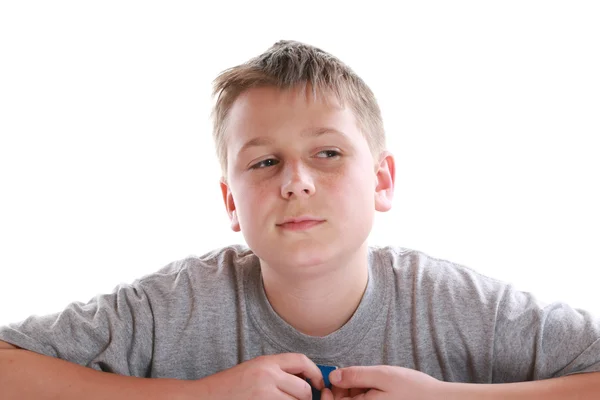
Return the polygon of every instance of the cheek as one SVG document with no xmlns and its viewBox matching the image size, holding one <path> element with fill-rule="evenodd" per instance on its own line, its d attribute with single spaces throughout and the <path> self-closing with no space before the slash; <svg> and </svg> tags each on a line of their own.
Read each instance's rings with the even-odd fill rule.
<svg viewBox="0 0 600 400">
<path fill-rule="evenodd" d="M 262 185 L 249 185 L 242 187 L 238 194 L 238 202 L 237 206 L 241 211 L 242 219 L 246 221 L 253 221 L 262 220 L 265 213 L 269 211 L 267 206 L 273 197 L 273 189 L 269 187 L 269 185 L 264 184 Z"/>
<path fill-rule="evenodd" d="M 370 174 L 368 168 L 362 164 L 358 164 L 345 172 L 341 180 L 347 193 L 351 193 L 356 198 L 363 198 L 366 196 L 371 195 L 374 191 L 374 174 Z"/>
<path fill-rule="evenodd" d="M 321 190 L 326 192 L 327 202 L 331 206 L 341 214 L 350 215 L 354 215 L 358 209 L 363 210 L 367 207 L 374 207 L 374 202 L 371 187 L 365 176 L 352 171 L 345 171 L 347 172 L 339 176 L 333 176 L 322 180 L 320 186 Z"/>
</svg>

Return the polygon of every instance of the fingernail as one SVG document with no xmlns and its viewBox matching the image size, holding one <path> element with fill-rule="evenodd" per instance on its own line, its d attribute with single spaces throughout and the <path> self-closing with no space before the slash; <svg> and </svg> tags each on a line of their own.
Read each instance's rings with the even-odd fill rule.
<svg viewBox="0 0 600 400">
<path fill-rule="evenodd" d="M 332 371 L 329 377 L 330 381 L 334 382 L 340 382 L 341 380 L 342 374 L 341 370 L 334 370 L 336 371 Z"/>
</svg>

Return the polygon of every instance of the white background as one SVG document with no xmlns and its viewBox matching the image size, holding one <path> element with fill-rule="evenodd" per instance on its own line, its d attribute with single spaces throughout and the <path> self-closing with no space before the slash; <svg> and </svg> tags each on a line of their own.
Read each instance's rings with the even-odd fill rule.
<svg viewBox="0 0 600 400">
<path fill-rule="evenodd" d="M 0 326 L 29 316 L 59 311 L 72 301 L 84 301 L 158 269 L 171 261 L 233 243 L 244 243 L 241 234 L 231 233 L 218 186 L 219 171 L 210 131 L 211 81 L 223 70 L 257 55 L 282 38 L 304 41 L 332 53 L 352 67 L 376 93 L 383 112 L 390 150 L 396 155 L 397 181 L 393 211 L 378 215 L 370 243 L 408 247 L 467 266 L 536 294 L 542 301 L 566 301 L 573 306 L 600 313 L 597 278 L 600 265 L 599 121 L 600 101 L 600 10 L 595 1 L 478 1 L 350 2 L 346 1 L 284 2 L 177 2 L 133 1 L 6 2 L 0 8 Z"/>
</svg>

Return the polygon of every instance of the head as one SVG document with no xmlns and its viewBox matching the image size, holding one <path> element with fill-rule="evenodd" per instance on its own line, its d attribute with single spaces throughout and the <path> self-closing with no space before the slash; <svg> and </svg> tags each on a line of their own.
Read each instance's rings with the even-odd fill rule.
<svg viewBox="0 0 600 400">
<path fill-rule="evenodd" d="M 309 45 L 291 41 L 280 41 L 261 55 L 243 64 L 225 71 L 215 80 L 214 93 L 217 99 L 213 112 L 213 134 L 222 171 L 221 189 L 233 231 L 242 231 L 248 245 L 260 259 L 268 264 L 292 264 L 297 267 L 318 265 L 363 248 L 372 227 L 375 211 L 390 210 L 394 180 L 394 159 L 385 148 L 385 138 L 380 110 L 372 91 L 351 69 L 330 54 Z M 289 218 L 309 217 L 319 222 L 308 229 L 292 230 L 292 225 L 284 224 Z"/>
</svg>

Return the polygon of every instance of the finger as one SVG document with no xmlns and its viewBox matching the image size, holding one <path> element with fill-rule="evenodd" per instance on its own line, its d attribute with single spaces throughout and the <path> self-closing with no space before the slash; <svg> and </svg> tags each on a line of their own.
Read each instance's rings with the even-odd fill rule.
<svg viewBox="0 0 600 400">
<path fill-rule="evenodd" d="M 375 400 L 373 398 L 367 397 L 369 395 L 362 393 L 355 396 L 349 397 L 345 397 L 339 400 L 367 400 L 371 399 Z"/>
<path fill-rule="evenodd" d="M 302 378 L 289 374 L 284 371 L 279 371 L 280 376 L 277 377 L 276 382 L 277 388 L 283 393 L 290 396 L 294 399 L 306 400 L 310 400 L 312 397 L 312 389 L 308 382 L 307 382 Z"/>
<path fill-rule="evenodd" d="M 329 378 L 332 384 L 338 387 L 345 388 L 373 388 L 386 391 L 384 390 L 389 384 L 390 377 L 387 369 L 383 366 L 356 366 L 339 369 L 331 372 Z"/>
<path fill-rule="evenodd" d="M 347 399 L 356 400 L 382 400 L 389 397 L 384 392 L 377 390 L 371 389 L 366 392 L 362 393 Z"/>
<path fill-rule="evenodd" d="M 372 397 L 369 397 L 369 394 L 365 392 L 360 392 L 348 398 L 348 399 L 355 400 L 363 400 L 372 399 Z"/>
<path fill-rule="evenodd" d="M 358 388 L 351 388 L 349 392 L 349 396 L 354 399 L 355 397 L 368 391 L 368 389 Z"/>
<path fill-rule="evenodd" d="M 331 387 L 331 391 L 333 395 L 335 400 L 338 400 L 344 397 L 345 397 L 349 396 L 349 392 L 348 389 L 339 387 L 332 385 Z"/>
<path fill-rule="evenodd" d="M 276 361 L 282 370 L 290 374 L 301 374 L 305 377 L 310 379 L 312 386 L 319 390 L 324 389 L 324 383 L 321 371 L 313 361 L 303 354 L 295 353 L 283 353 L 275 355 Z"/>
<path fill-rule="evenodd" d="M 330 389 L 329 389 L 326 388 L 321 391 L 321 400 L 334 400 L 334 397 Z"/>
<path fill-rule="evenodd" d="M 277 399 L 286 400 L 298 400 L 299 398 L 292 396 L 286 393 L 280 393 L 282 394 L 280 395 L 284 397 L 282 397 L 278 396 Z M 303 399 L 305 398 L 301 398 L 299 399 Z"/>
</svg>

